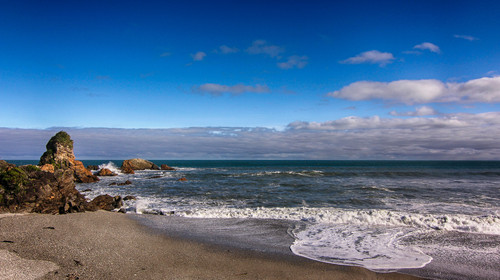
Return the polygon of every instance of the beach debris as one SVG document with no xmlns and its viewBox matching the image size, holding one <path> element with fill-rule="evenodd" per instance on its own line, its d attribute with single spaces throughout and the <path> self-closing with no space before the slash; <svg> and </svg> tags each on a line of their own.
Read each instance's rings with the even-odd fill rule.
<svg viewBox="0 0 500 280">
<path fill-rule="evenodd" d="M 187 178 L 183 177 L 181 178 L 180 178 L 176 181 L 187 181 Z"/>
<path fill-rule="evenodd" d="M 142 211 L 142 214 L 157 215 L 165 215 L 165 214 L 162 210 L 154 209 L 146 209 Z"/>
<path fill-rule="evenodd" d="M 7 240 L 3 240 L 2 243 L 14 243 L 14 241 Z"/>
<path fill-rule="evenodd" d="M 75 259 L 73 259 L 73 260 L 75 264 L 75 265 L 79 266 L 83 266 L 82 262 Z"/>
<path fill-rule="evenodd" d="M 118 175 L 107 168 L 103 168 L 101 169 L 100 169 L 96 175 L 99 176 L 116 176 Z"/>
<path fill-rule="evenodd" d="M 127 169 L 128 168 L 134 170 L 144 170 L 149 169 L 156 170 L 160 170 L 160 168 L 155 164 L 147 160 L 138 158 L 134 158 L 136 159 L 132 159 L 124 160 L 121 167 L 123 173 L 123 169 Z"/>
<path fill-rule="evenodd" d="M 55 227 L 49 226 L 47 227 L 42 228 L 45 229 L 55 230 Z"/>
<path fill-rule="evenodd" d="M 166 164 L 161 164 L 161 170 L 173 171 L 177 170 L 175 168 L 171 167 Z"/>
</svg>

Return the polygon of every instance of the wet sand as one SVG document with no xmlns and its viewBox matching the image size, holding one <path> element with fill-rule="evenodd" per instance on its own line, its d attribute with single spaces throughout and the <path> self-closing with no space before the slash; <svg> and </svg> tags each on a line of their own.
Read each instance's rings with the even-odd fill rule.
<svg viewBox="0 0 500 280">
<path fill-rule="evenodd" d="M 128 215 L 109 212 L 100 211 L 83 213 L 62 215 L 43 215 L 37 214 L 15 215 L 0 215 L 0 279 L 419 279 L 412 276 L 395 273 L 382 274 L 356 267 L 340 266 L 321 263 L 298 257 L 280 257 L 276 254 L 269 254 L 211 245 L 179 237 L 169 237 L 142 225 L 135 218 L 131 219 Z"/>
</svg>

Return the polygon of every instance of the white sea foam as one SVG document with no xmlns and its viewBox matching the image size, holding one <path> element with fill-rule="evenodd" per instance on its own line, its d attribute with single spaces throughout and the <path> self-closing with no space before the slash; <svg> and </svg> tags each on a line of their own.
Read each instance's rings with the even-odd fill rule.
<svg viewBox="0 0 500 280">
<path fill-rule="evenodd" d="M 187 211 L 175 211 L 176 215 L 201 218 L 240 218 L 281 219 L 297 221 L 299 226 L 291 231 L 295 241 L 290 248 L 295 254 L 318 261 L 336 264 L 361 266 L 376 271 L 390 271 L 407 268 L 420 268 L 431 262 L 432 258 L 424 253 L 417 247 L 405 246 L 400 244 L 400 240 L 410 236 L 433 231 L 457 231 L 473 233 L 495 234 L 500 235 L 500 218 L 496 216 L 440 215 L 405 213 L 383 210 L 351 210 L 299 207 L 301 208 L 246 208 L 240 209 L 225 207 L 216 208 L 200 208 Z"/>
<path fill-rule="evenodd" d="M 311 223 L 332 224 L 349 224 L 362 226 L 407 227 L 428 230 L 451 230 L 465 232 L 476 233 L 493 234 L 500 235 L 500 217 L 491 215 L 480 216 L 464 215 L 457 214 L 451 215 L 441 215 L 408 213 L 385 210 L 350 210 L 331 208 L 313 208 L 307 207 L 277 208 L 242 208 L 220 207 L 194 207 L 185 212 L 175 212 L 179 215 L 188 217 L 207 218 L 244 218 L 277 219 L 297 221 L 306 221 Z"/>
<path fill-rule="evenodd" d="M 318 261 L 343 265 L 351 265 L 362 266 L 369 269 L 377 271 L 383 271 L 410 268 L 418 268 L 426 266 L 433 258 L 425 254 L 417 248 L 401 246 L 398 241 L 403 237 L 411 234 L 411 230 L 403 228 L 371 227 L 364 226 L 342 225 L 318 224 L 309 224 L 302 228 L 296 229 L 292 231 L 295 241 L 290 248 L 294 254 Z"/>
<path fill-rule="evenodd" d="M 274 176 L 281 175 L 310 177 L 323 176 L 324 172 L 323 171 L 315 170 L 304 170 L 302 171 L 266 171 L 251 173 L 244 173 L 234 174 L 230 176 L 233 177 L 241 177 L 248 176 L 253 177 Z"/>
<path fill-rule="evenodd" d="M 111 162 L 105 163 L 104 163 L 98 166 L 100 170 L 104 168 L 108 169 L 114 173 L 117 174 L 121 173 L 121 171 L 114 163 L 110 161 Z"/>
</svg>

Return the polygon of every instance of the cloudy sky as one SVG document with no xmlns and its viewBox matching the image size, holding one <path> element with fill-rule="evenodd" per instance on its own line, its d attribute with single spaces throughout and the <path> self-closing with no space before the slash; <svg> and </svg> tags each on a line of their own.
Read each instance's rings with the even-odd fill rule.
<svg viewBox="0 0 500 280">
<path fill-rule="evenodd" d="M 75 152 L 78 158 L 119 159 L 138 156 L 155 159 L 500 159 L 500 22 L 499 1 L 151 1 L 0 1 L 0 159 L 38 159 L 51 135 L 62 129 L 67 130 L 75 141 Z"/>
</svg>

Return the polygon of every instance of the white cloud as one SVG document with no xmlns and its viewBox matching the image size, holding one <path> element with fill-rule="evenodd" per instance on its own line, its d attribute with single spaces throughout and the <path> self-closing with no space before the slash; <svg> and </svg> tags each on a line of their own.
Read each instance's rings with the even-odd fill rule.
<svg viewBox="0 0 500 280">
<path fill-rule="evenodd" d="M 289 69 L 296 68 L 301 69 L 305 67 L 307 65 L 308 61 L 308 57 L 306 56 L 300 56 L 294 55 L 287 58 L 289 59 L 285 62 L 283 62 L 277 63 L 278 67 L 282 69 Z"/>
<path fill-rule="evenodd" d="M 341 89 L 327 94 L 328 96 L 356 101 L 364 100 L 377 99 L 408 104 L 419 104 L 436 102 L 479 103 L 489 103 L 500 102 L 500 76 L 494 77 L 485 77 L 461 83 L 444 83 L 438 80 L 400 80 L 387 83 L 388 82 L 359 81 L 346 86 Z"/>
<path fill-rule="evenodd" d="M 440 48 L 436 45 L 432 43 L 426 42 L 422 43 L 414 46 L 413 48 L 416 49 L 424 50 L 428 50 L 435 53 L 439 53 L 441 52 Z"/>
<path fill-rule="evenodd" d="M 194 61 L 199 61 L 203 60 L 206 55 L 206 53 L 201 51 L 200 51 L 196 53 L 191 55 Z"/>
<path fill-rule="evenodd" d="M 454 38 L 465 39 L 463 40 L 474 41 L 479 40 L 479 38 L 467 35 L 454 35 Z"/>
<path fill-rule="evenodd" d="M 223 45 L 219 47 L 218 50 L 216 50 L 217 53 L 226 54 L 235 53 L 239 52 L 239 49 L 237 48 L 232 48 L 225 45 Z"/>
<path fill-rule="evenodd" d="M 443 83 L 437 80 L 400 80 L 388 83 L 382 82 L 363 81 L 356 82 L 344 87 L 340 90 L 328 93 L 328 96 L 357 101 L 364 100 L 375 99 L 390 100 L 409 104 L 430 102 L 440 96 L 444 90 L 444 86 Z"/>
<path fill-rule="evenodd" d="M 239 95 L 246 92 L 253 93 L 266 93 L 270 92 L 269 86 L 263 85 L 259 85 L 251 86 L 240 84 L 231 86 L 212 83 L 207 83 L 194 88 L 193 89 L 194 92 L 199 92 L 206 93 L 210 94 L 214 96 L 219 96 L 225 93 L 228 93 L 232 95 Z"/>
<path fill-rule="evenodd" d="M 372 51 L 368 51 L 361 53 L 354 57 L 349 58 L 345 60 L 341 61 L 341 63 L 352 64 L 360 64 L 365 63 L 378 64 L 381 66 L 383 66 L 387 64 L 392 63 L 395 58 L 392 53 L 385 52 L 381 52 L 377 50 L 370 50 Z"/>
<path fill-rule="evenodd" d="M 423 106 L 415 109 L 415 111 L 404 112 L 400 112 L 394 111 L 390 112 L 390 115 L 397 116 L 426 116 L 437 115 L 438 113 L 434 108 L 427 106 Z"/>
<path fill-rule="evenodd" d="M 497 138 L 500 133 L 500 112 L 491 112 L 478 114 L 457 114 L 426 118 L 414 117 L 405 119 L 372 117 L 367 118 L 349 117 L 320 123 L 312 122 L 295 122 L 288 125 L 287 129 L 279 131 L 273 129 L 254 127 L 202 127 L 165 129 L 63 128 L 45 130 L 0 128 L 0 154 L 3 158 L 14 159 L 37 159 L 45 150 L 45 143 L 58 131 L 63 129 L 69 133 L 74 141 L 76 159 L 122 159 L 136 157 L 152 159 L 350 159 L 500 159 L 500 143 Z"/>
<path fill-rule="evenodd" d="M 282 53 L 285 51 L 284 48 L 274 45 L 270 45 L 264 40 L 255 40 L 249 48 L 247 48 L 246 52 L 250 54 L 265 54 L 271 57 L 277 57 Z"/>
</svg>

